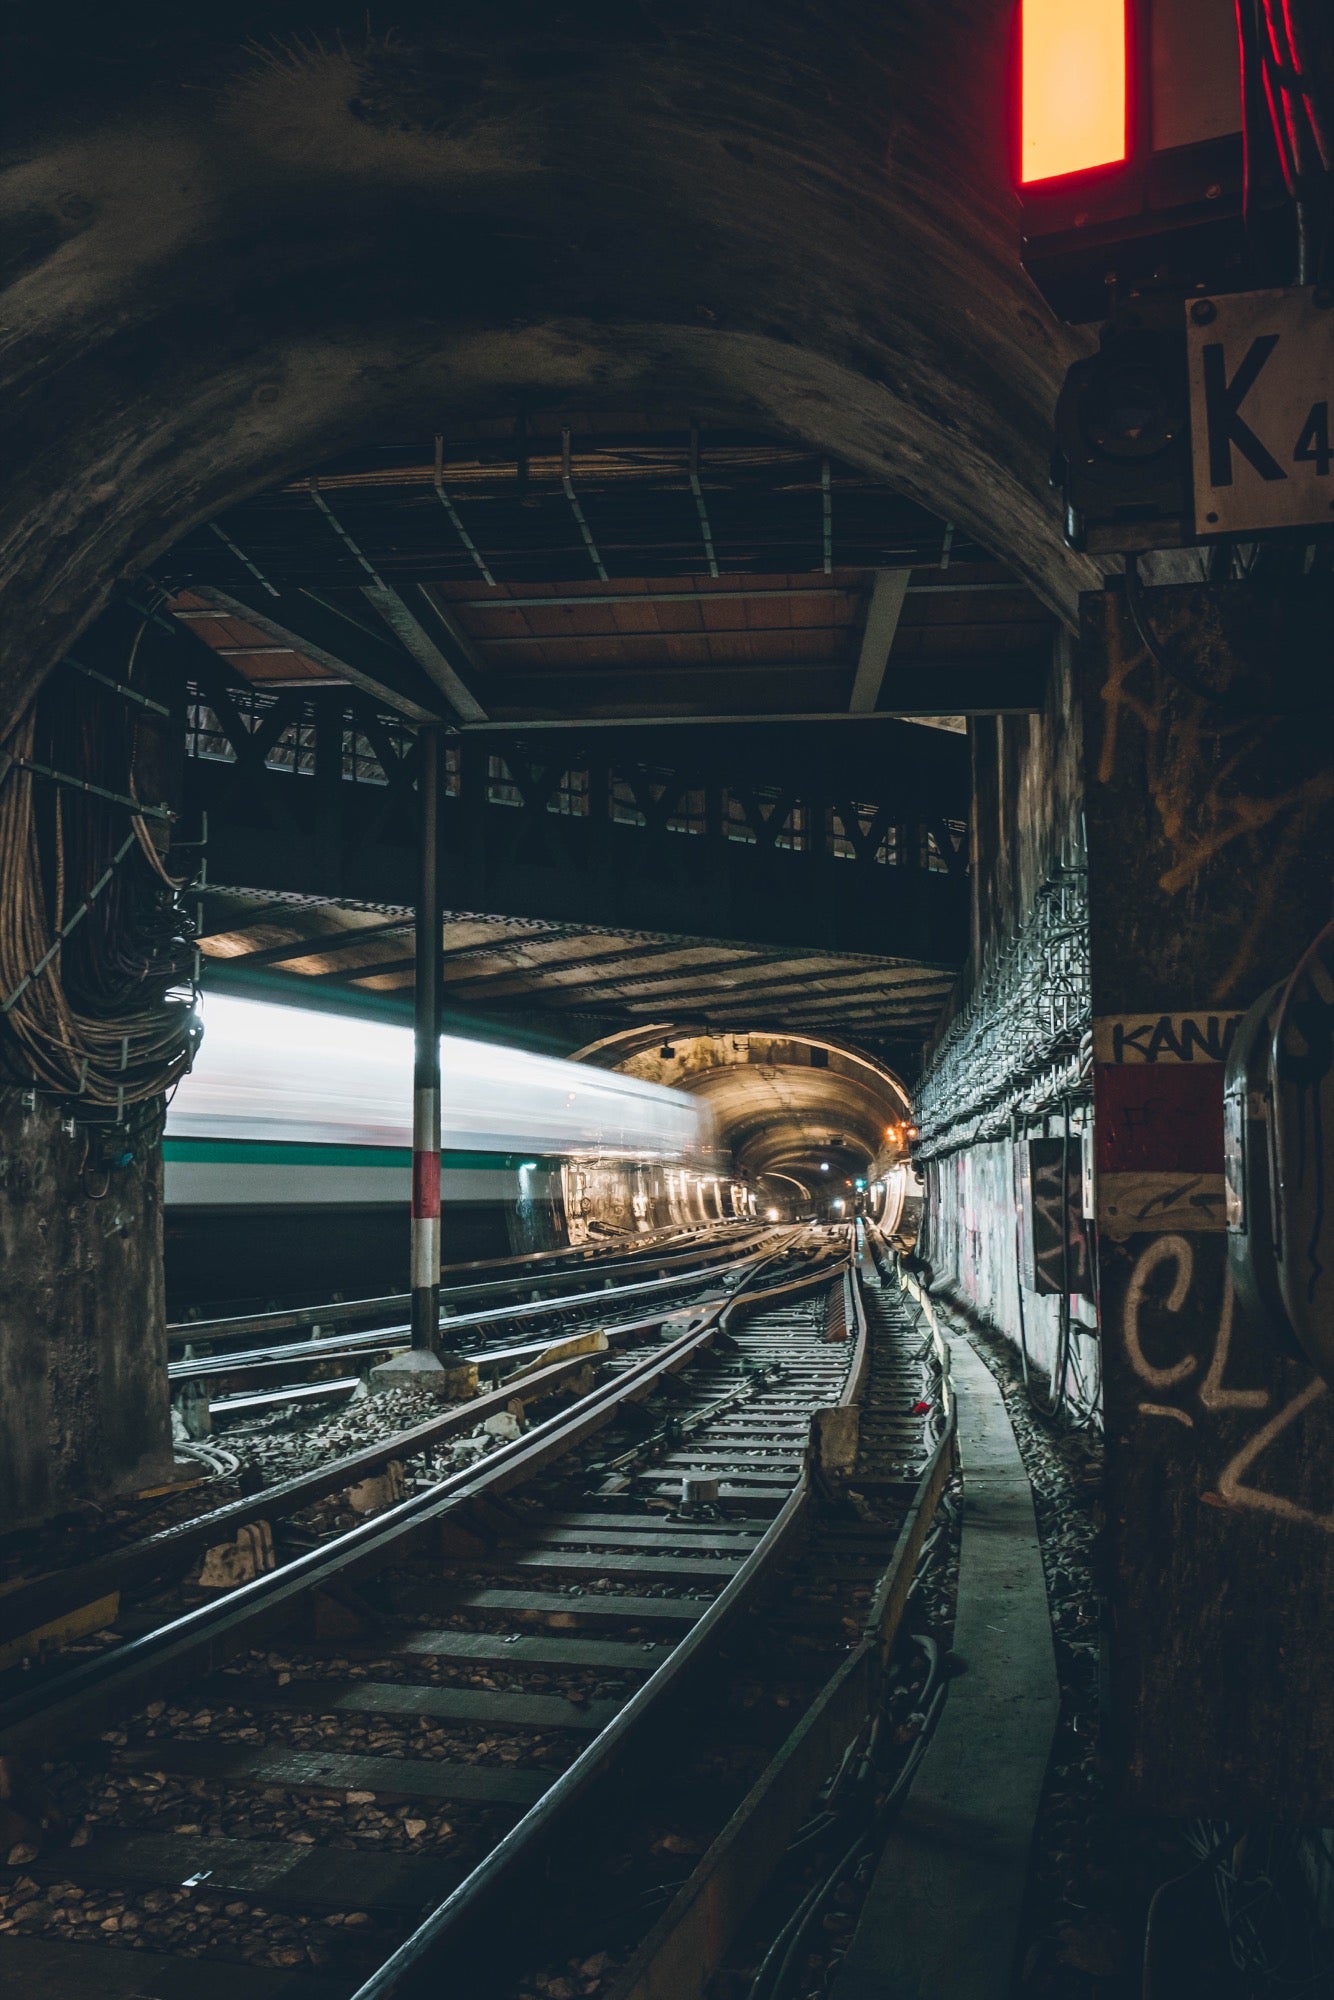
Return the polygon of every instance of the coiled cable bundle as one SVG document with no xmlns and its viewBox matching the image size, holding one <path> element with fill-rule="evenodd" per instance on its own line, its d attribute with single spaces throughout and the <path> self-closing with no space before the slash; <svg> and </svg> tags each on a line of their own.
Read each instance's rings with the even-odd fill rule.
<svg viewBox="0 0 1334 2000">
<path fill-rule="evenodd" d="M 165 768 L 160 743 L 140 746 L 141 717 L 111 682 L 94 682 L 62 669 L 52 677 L 0 749 L 0 1033 L 0 1054 L 12 1080 L 65 1100 L 74 1113 L 100 1123 L 156 1113 L 156 1103 L 190 1068 L 199 1038 L 192 928 L 153 834 L 171 824 L 165 805 L 140 802 L 140 767 Z M 133 672 L 137 640 L 128 663 L 127 683 Z"/>
</svg>

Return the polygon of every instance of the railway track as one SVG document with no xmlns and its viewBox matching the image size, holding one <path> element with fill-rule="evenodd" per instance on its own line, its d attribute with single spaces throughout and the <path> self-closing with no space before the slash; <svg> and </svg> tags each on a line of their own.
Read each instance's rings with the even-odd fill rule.
<svg viewBox="0 0 1334 2000">
<path fill-rule="evenodd" d="M 583 1325 L 632 1322 L 637 1311 L 670 1309 L 687 1303 L 708 1285 L 726 1281 L 757 1245 L 785 1241 L 792 1232 L 768 1229 L 669 1254 L 642 1253 L 578 1273 L 549 1274 L 539 1287 L 528 1274 L 502 1283 L 449 1287 L 442 1296 L 442 1339 L 488 1372 L 510 1365 Z M 171 1329 L 172 1342 L 183 1349 L 167 1366 L 174 1392 L 206 1398 L 211 1422 L 225 1422 L 294 1400 L 329 1400 L 352 1393 L 360 1376 L 351 1372 L 404 1349 L 410 1342 L 410 1324 L 393 1317 L 406 1301 L 390 1299 Z M 244 1341 L 267 1331 L 273 1336 L 262 1345 L 244 1346 Z M 377 1323 L 348 1331 L 347 1319 L 371 1319 Z"/>
<path fill-rule="evenodd" d="M 711 1289 L 733 1283 L 761 1255 L 794 1238 L 792 1229 L 704 1231 L 689 1253 L 681 1247 L 683 1232 L 673 1232 L 670 1256 L 659 1250 L 600 1259 L 593 1271 L 548 1273 L 548 1282 L 578 1288 L 535 1300 L 527 1258 L 520 1278 L 448 1287 L 451 1301 L 512 1296 L 505 1305 L 476 1308 L 448 1337 L 462 1342 L 483 1383 L 495 1383 L 583 1329 L 606 1328 L 612 1344 L 654 1330 L 664 1316 Z M 317 1316 L 334 1308 L 209 1323 L 195 1330 L 212 1352 L 182 1355 L 167 1368 L 174 1398 L 190 1438 L 205 1439 L 218 1427 L 258 1421 L 273 1446 L 284 1433 L 272 1425 L 346 1406 L 359 1390 L 365 1371 L 408 1341 L 407 1327 L 384 1326 L 385 1310 L 402 1301 L 352 1301 L 337 1309 L 357 1319 L 378 1318 L 381 1327 L 328 1338 Z M 73 1517 L 0 1545 L 0 1671 L 5 1661 L 5 1639 L 33 1628 L 17 1621 L 19 1600 L 5 1595 L 22 1587 L 25 1575 L 68 1569 L 80 1561 L 80 1550 L 141 1538 L 155 1519 L 166 1525 L 201 1511 L 197 1481 L 117 1503 L 93 1516 Z M 271 1484 L 284 1455 L 280 1449 L 262 1450 L 254 1443 L 247 1463 L 232 1466 L 231 1477 Z M 280 1329 L 265 1347 L 247 1346 L 276 1319 Z M 350 1423 L 374 1431 L 378 1425 L 364 1413 Z"/>
<path fill-rule="evenodd" d="M 431 1485 L 448 1470 L 459 1440 L 495 1441 L 484 1431 L 487 1423 L 506 1429 L 507 1413 L 550 1395 L 562 1395 L 595 1365 L 588 1350 L 606 1347 L 606 1366 L 616 1367 L 620 1353 L 658 1335 L 665 1322 L 678 1316 L 680 1303 L 712 1284 L 715 1315 L 733 1288 L 766 1267 L 778 1272 L 830 1254 L 816 1245 L 800 1244 L 791 1230 L 769 1233 L 765 1250 L 734 1251 L 726 1268 L 711 1264 L 638 1298 L 632 1317 L 620 1319 L 573 1335 L 569 1322 L 546 1322 L 547 1333 L 535 1341 L 491 1348 L 477 1358 L 494 1382 L 489 1395 L 439 1408 L 428 1395 L 390 1396 L 385 1407 L 431 1408 L 430 1416 L 398 1430 L 371 1423 L 380 1433 L 362 1448 L 321 1457 L 317 1467 L 274 1478 L 252 1463 L 243 1493 L 219 1506 L 192 1506 L 187 1516 L 82 1560 L 58 1559 L 34 1578 L 18 1579 L 0 1599 L 0 1671 L 18 1657 L 29 1672 L 52 1648 L 124 1616 L 130 1595 L 180 1572 L 196 1555 L 259 1520 L 309 1526 L 310 1508 L 398 1466 L 409 1485 Z M 344 1397 L 359 1385 L 360 1377 L 333 1384 Z M 263 1400 L 276 1406 L 292 1393 L 284 1388 Z M 270 1442 L 287 1434 L 268 1432 Z"/>
<path fill-rule="evenodd" d="M 915 1459 L 904 1433 L 878 1509 L 840 1504 L 839 1409 L 852 1411 L 872 1365 L 864 1316 L 845 1254 L 837 1264 L 797 1276 L 775 1263 L 647 1348 L 630 1344 L 601 1356 L 590 1385 L 587 1360 L 553 1363 L 526 1382 L 527 1429 L 466 1471 L 432 1483 L 355 1529 L 298 1552 L 221 1600 L 163 1616 L 150 1602 L 104 1655 L 53 1671 L 0 1702 L 0 1740 L 15 1827 L 0 1939 L 0 1991 L 203 1999 L 235 1991 L 239 1962 L 252 1999 L 371 2000 L 437 1990 L 445 1966 L 452 1996 L 527 1992 L 648 1994 L 636 1958 L 686 1934 L 670 1914 L 711 1859 L 735 1812 L 779 1763 L 795 1718 L 808 1721 L 833 1673 L 869 1696 L 889 1574 L 909 1561 L 942 1447 L 921 1421 Z M 902 1356 L 899 1402 L 923 1384 Z M 790 1778 L 773 1823 L 797 1809 Z"/>
<path fill-rule="evenodd" d="M 690 1232 L 678 1231 L 610 1246 L 538 1253 L 489 1266 L 459 1265 L 443 1268 L 441 1294 L 442 1320 L 482 1307 L 487 1302 L 538 1303 L 549 1291 L 590 1292 L 632 1279 L 637 1272 L 655 1268 L 663 1277 L 674 1269 L 723 1264 L 777 1232 L 769 1226 L 733 1224 Z M 221 1318 L 184 1320 L 168 1326 L 168 1348 L 181 1356 L 187 1347 L 197 1355 L 223 1353 L 255 1340 L 274 1347 L 286 1337 L 297 1343 L 317 1329 L 322 1336 L 359 1330 L 365 1323 L 371 1331 L 396 1328 L 409 1312 L 409 1294 L 379 1298 L 337 1301 Z"/>
</svg>

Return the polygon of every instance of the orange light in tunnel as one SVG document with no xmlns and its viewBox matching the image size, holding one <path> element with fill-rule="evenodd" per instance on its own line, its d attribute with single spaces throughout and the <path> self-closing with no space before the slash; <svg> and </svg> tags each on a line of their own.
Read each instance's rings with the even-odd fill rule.
<svg viewBox="0 0 1334 2000">
<path fill-rule="evenodd" d="M 1127 153 L 1127 66 L 1128 40 L 1126 0 L 1022 0 L 1021 59 L 1021 182 L 1029 184 L 1124 160 Z"/>
</svg>

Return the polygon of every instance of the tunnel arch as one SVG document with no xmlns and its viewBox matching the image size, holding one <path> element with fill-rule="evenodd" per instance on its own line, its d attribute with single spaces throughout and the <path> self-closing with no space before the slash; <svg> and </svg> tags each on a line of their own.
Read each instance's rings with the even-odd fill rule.
<svg viewBox="0 0 1334 2000">
<path fill-rule="evenodd" d="M 718 1031 L 662 1022 L 622 1031 L 585 1047 L 573 1059 L 690 1091 L 712 1110 L 717 1142 L 739 1176 L 758 1187 L 773 1173 L 809 1190 L 841 1186 L 880 1175 L 906 1158 L 906 1129 L 912 1106 L 906 1086 L 891 1069 L 855 1048 L 821 1037 L 783 1033 Z"/>
<path fill-rule="evenodd" d="M 392 36 L 367 34 L 363 9 L 289 4 L 258 48 L 221 13 L 174 19 L 134 3 L 98 23 L 61 66 L 18 67 L 13 164 L 1 192 L 16 248 L 6 318 L 19 331 L 7 361 L 6 650 L 0 672 L 2 722 L 111 594 L 194 526 L 248 495 L 360 446 L 519 407 L 690 408 L 702 422 L 755 424 L 836 453 L 974 532 L 1066 617 L 1095 570 L 1062 547 L 1047 478 L 1049 414 L 1075 339 L 1053 321 L 1018 269 L 1005 140 L 1006 27 L 985 0 L 919 7 L 894 20 L 851 4 L 740 6 L 721 19 L 686 6 L 573 7 L 554 24 L 515 0 L 466 33 L 441 25 L 422 0 L 404 0 Z"/>
</svg>

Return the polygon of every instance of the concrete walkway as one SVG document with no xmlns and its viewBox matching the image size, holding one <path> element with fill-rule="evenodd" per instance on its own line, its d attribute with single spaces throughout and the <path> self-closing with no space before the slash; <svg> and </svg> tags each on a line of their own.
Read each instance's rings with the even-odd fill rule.
<svg viewBox="0 0 1334 2000">
<path fill-rule="evenodd" d="M 858 1926 L 833 1988 L 832 2000 L 1008 2000 L 1033 1829 L 1060 1704 L 1047 1602 L 1030 1488 L 995 1378 L 965 1340 L 950 1340 L 964 1490 L 960 1573 L 954 1647 L 966 1670 L 952 1683 L 937 1729 L 878 1865 Z"/>
</svg>

